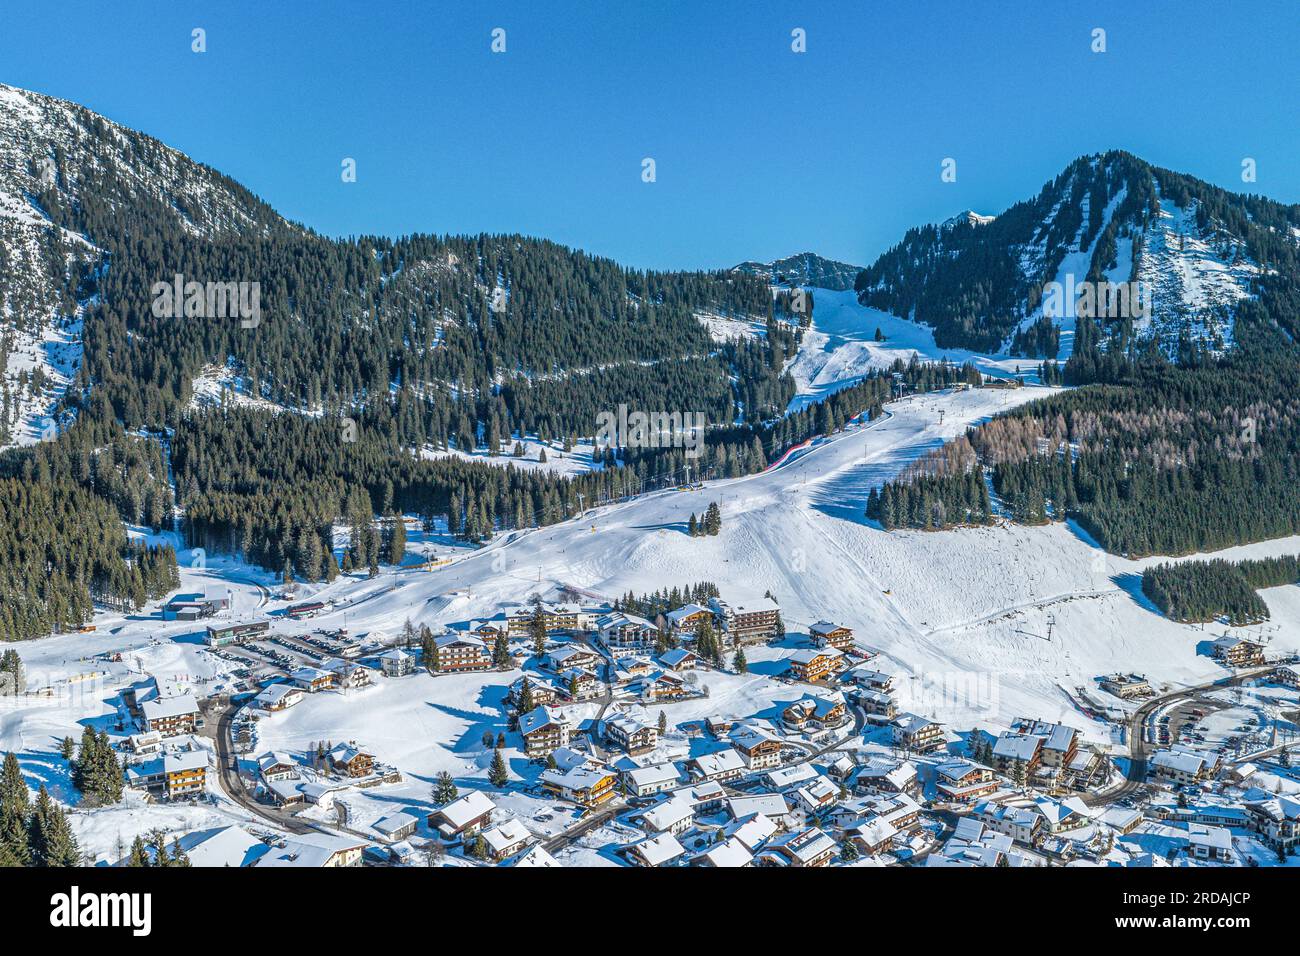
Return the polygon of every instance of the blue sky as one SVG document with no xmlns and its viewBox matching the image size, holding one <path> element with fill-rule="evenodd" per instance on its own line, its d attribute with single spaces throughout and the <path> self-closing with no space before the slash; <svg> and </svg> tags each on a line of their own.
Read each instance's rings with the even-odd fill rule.
<svg viewBox="0 0 1300 956">
<path fill-rule="evenodd" d="M 1300 12 L 1294 3 L 884 2 L 437 2 L 126 2 L 60 0 L 57 15 L 44 5 L 0 0 L 0 81 L 77 101 L 117 121 L 149 133 L 241 181 L 287 216 L 328 234 L 514 231 L 544 236 L 641 267 L 718 267 L 809 250 L 863 265 L 900 238 L 906 228 L 969 208 L 990 214 L 1029 196 L 1078 155 L 1116 147 L 1224 186 L 1300 202 L 1300 73 L 1295 68 Z M 957 182 L 942 183 L 939 164 L 948 156 L 957 160 Z M 1258 182 L 1242 186 L 1241 160 L 1257 160 Z M 191 29 L 206 29 L 207 53 L 191 52 Z M 491 53 L 491 30 L 506 29 L 506 53 Z M 792 29 L 806 30 L 807 53 L 791 52 Z M 344 156 L 357 161 L 356 183 L 339 178 Z M 1106 53 L 1090 51 L 1095 27 L 1106 29 Z M 641 182 L 644 157 L 656 161 L 657 182 Z"/>
</svg>

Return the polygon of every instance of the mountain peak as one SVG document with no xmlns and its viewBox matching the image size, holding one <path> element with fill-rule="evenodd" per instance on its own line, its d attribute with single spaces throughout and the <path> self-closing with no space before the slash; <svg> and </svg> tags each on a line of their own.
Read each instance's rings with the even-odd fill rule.
<svg viewBox="0 0 1300 956">
<path fill-rule="evenodd" d="M 766 263 L 754 261 L 746 261 L 734 267 L 734 271 L 768 278 L 773 284 L 809 286 L 840 291 L 851 289 L 862 267 L 830 259 L 811 252 L 802 252 Z"/>
</svg>

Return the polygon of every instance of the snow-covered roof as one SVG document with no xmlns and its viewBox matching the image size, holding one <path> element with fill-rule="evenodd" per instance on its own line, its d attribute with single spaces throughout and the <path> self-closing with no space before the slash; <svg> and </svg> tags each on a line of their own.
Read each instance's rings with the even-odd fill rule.
<svg viewBox="0 0 1300 956">
<path fill-rule="evenodd" d="M 152 721 L 194 714 L 199 713 L 199 706 L 193 694 L 184 694 L 167 697 L 156 697 L 146 701 L 141 705 L 141 709 L 147 720 Z"/>
<path fill-rule="evenodd" d="M 419 816 L 419 811 L 414 809 L 407 809 L 391 814 L 381 818 L 372 825 L 373 829 L 382 834 L 387 835 L 398 832 L 418 822 Z"/>
<path fill-rule="evenodd" d="M 521 734 L 529 734 L 534 733 L 552 724 L 559 725 L 565 723 L 564 719 L 543 704 L 519 717 L 518 726 Z"/>
<path fill-rule="evenodd" d="M 729 748 L 713 753 L 701 755 L 695 758 L 696 765 L 704 775 L 710 777 L 729 772 L 745 769 L 746 765 L 744 760 L 740 753 L 733 748 Z"/>
<path fill-rule="evenodd" d="M 445 806 L 438 811 L 453 827 L 459 829 L 488 813 L 494 810 L 496 806 L 488 796 L 480 791 L 472 791 Z"/>
<path fill-rule="evenodd" d="M 163 766 L 166 773 L 178 773 L 202 769 L 208 767 L 208 755 L 206 751 L 200 750 L 193 751 L 169 752 L 163 756 Z"/>
<path fill-rule="evenodd" d="M 1011 759 L 1024 762 L 1031 759 L 1042 745 L 1042 737 L 1026 734 L 1020 734 L 1004 733 L 998 738 L 993 751 L 995 756 L 1005 759 Z"/>
<path fill-rule="evenodd" d="M 179 844 L 193 867 L 247 867 L 269 850 L 268 845 L 237 824 L 194 831 L 179 838 Z"/>
<path fill-rule="evenodd" d="M 649 832 L 658 832 L 670 829 L 679 824 L 684 820 L 692 819 L 694 815 L 694 809 L 688 801 L 675 797 L 653 806 L 640 814 L 640 818 Z"/>
<path fill-rule="evenodd" d="M 254 865 L 261 867 L 324 867 L 337 853 L 363 849 L 365 844 L 349 838 L 343 838 L 317 833 L 286 838 L 282 846 L 274 847 L 257 859 Z"/>
<path fill-rule="evenodd" d="M 672 834 L 664 832 L 632 845 L 650 866 L 660 866 L 672 861 L 683 855 L 686 851 Z"/>
<path fill-rule="evenodd" d="M 537 844 L 526 851 L 515 860 L 512 865 L 516 867 L 529 868 L 558 868 L 562 865 L 552 857 L 541 845 Z"/>
<path fill-rule="evenodd" d="M 744 867 L 750 865 L 753 858 L 751 852 L 740 840 L 733 836 L 721 843 L 714 846 L 702 855 L 715 867 Z"/>
<path fill-rule="evenodd" d="M 482 836 L 494 853 L 500 855 L 509 849 L 530 838 L 531 834 L 527 829 L 518 819 L 511 818 L 483 830 Z"/>
</svg>

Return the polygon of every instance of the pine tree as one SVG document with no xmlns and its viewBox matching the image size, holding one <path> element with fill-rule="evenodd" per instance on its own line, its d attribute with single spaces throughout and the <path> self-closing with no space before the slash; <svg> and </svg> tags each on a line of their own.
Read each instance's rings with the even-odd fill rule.
<svg viewBox="0 0 1300 956">
<path fill-rule="evenodd" d="M 22 865 L 26 865 L 30 858 L 30 847 L 28 825 L 30 810 L 30 795 L 15 754 L 11 752 L 6 754 L 0 776 L 0 847 L 4 847 Z"/>
<path fill-rule="evenodd" d="M 391 530 L 389 535 L 386 562 L 391 565 L 401 566 L 405 553 L 407 540 L 404 520 L 400 516 L 390 515 L 388 521 L 389 526 Z"/>
<path fill-rule="evenodd" d="M 545 653 L 547 634 L 547 630 L 544 612 L 540 602 L 535 609 L 529 623 L 529 629 L 533 644 L 534 652 L 537 657 L 542 657 Z"/>
<path fill-rule="evenodd" d="M 744 653 L 743 648 L 738 646 L 733 659 L 733 667 L 738 674 L 742 674 L 747 673 L 748 667 L 747 659 Z"/>
<path fill-rule="evenodd" d="M 529 679 L 526 675 L 522 680 L 520 691 L 519 713 L 524 714 L 531 712 L 535 707 L 531 684 Z"/>
<path fill-rule="evenodd" d="M 151 862 L 143 838 L 137 834 L 132 843 L 131 850 L 126 862 L 126 866 L 134 868 L 146 868 L 150 866 Z"/>
<path fill-rule="evenodd" d="M 450 773 L 446 771 L 441 771 L 436 775 L 431 797 L 436 806 L 444 806 L 458 799 L 458 789 Z"/>
<path fill-rule="evenodd" d="M 508 641 L 506 635 L 499 632 L 493 643 L 493 659 L 494 665 L 501 669 L 506 669 L 510 666 L 511 660 L 509 652 Z"/>
<path fill-rule="evenodd" d="M 659 711 L 657 724 L 659 734 L 661 735 L 667 732 L 668 724 L 666 711 L 662 710 Z"/>
<path fill-rule="evenodd" d="M 494 787 L 501 788 L 505 786 L 509 779 L 508 772 L 503 756 L 499 747 L 494 752 L 493 759 L 489 771 L 488 780 Z"/>
</svg>

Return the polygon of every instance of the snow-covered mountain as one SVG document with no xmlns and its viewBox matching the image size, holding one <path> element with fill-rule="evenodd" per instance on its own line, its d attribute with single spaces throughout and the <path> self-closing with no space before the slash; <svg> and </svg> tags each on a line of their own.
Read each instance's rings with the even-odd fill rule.
<svg viewBox="0 0 1300 956">
<path fill-rule="evenodd" d="M 839 291 L 851 289 L 861 267 L 826 258 L 810 252 L 804 252 L 767 263 L 747 261 L 735 266 L 735 271 L 769 278 L 774 284 L 808 286 Z"/>
<path fill-rule="evenodd" d="M 1110 330 L 1127 319 L 1124 336 L 1153 337 L 1171 358 L 1190 345 L 1218 352 L 1232 344 L 1234 306 L 1244 298 L 1257 294 L 1262 262 L 1274 241 L 1296 242 L 1300 208 L 1228 192 L 1191 177 L 1154 167 L 1127 153 L 1113 152 L 1078 159 L 1032 198 L 992 218 L 967 211 L 936 226 L 918 227 L 861 273 L 854 286 L 863 303 L 932 326 L 939 346 L 1067 358 L 1075 344 L 1077 295 L 1086 283 L 1131 287 L 1148 309 L 1113 310 L 1104 323 Z M 1064 305 L 1050 294 L 1055 282 L 1065 293 Z"/>
<path fill-rule="evenodd" d="M 106 267 L 106 254 L 87 238 L 54 224 L 52 207 L 77 208 L 90 193 L 104 200 L 127 222 L 133 209 L 149 208 L 155 214 L 170 216 L 189 234 L 210 239 L 264 231 L 273 223 L 284 225 L 272 210 L 233 181 L 147 136 L 113 123 L 74 103 L 0 84 L 0 380 L 0 444 L 26 444 L 49 436 L 56 427 L 50 415 L 61 394 L 75 381 L 82 354 L 82 314 L 96 290 L 78 277 Z"/>
</svg>

